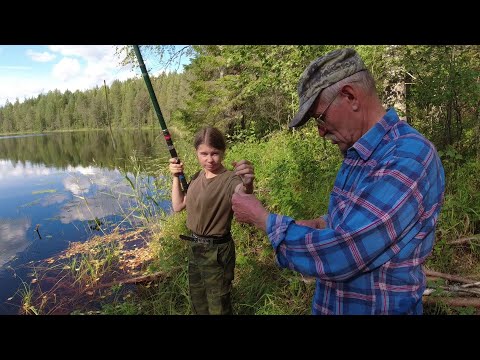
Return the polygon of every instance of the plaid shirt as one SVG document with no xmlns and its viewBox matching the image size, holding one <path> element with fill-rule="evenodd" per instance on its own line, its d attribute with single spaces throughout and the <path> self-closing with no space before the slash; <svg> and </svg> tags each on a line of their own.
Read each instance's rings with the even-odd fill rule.
<svg viewBox="0 0 480 360">
<path fill-rule="evenodd" d="M 426 283 L 422 265 L 432 250 L 437 219 L 443 202 L 445 183 L 443 167 L 434 146 L 406 122 L 400 121 L 394 109 L 390 109 L 380 121 L 349 148 L 337 176 L 330 199 L 328 214 L 324 216 L 328 226 L 323 230 L 297 225 L 292 218 L 270 213 L 267 222 L 267 233 L 275 251 L 278 265 L 317 278 L 312 308 L 312 314 L 423 314 L 422 296 Z"/>
</svg>

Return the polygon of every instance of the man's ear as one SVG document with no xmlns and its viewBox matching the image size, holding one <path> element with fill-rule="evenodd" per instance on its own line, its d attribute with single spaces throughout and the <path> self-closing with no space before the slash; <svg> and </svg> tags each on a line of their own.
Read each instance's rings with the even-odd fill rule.
<svg viewBox="0 0 480 360">
<path fill-rule="evenodd" d="M 340 92 L 341 96 L 345 97 L 350 104 L 352 108 L 353 111 L 358 111 L 359 107 L 358 94 L 358 89 L 348 84 L 343 86 Z"/>
</svg>

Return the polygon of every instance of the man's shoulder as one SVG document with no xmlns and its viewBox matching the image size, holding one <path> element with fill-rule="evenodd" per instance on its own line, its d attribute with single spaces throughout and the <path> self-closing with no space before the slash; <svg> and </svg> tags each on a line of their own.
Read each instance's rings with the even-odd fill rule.
<svg viewBox="0 0 480 360">
<path fill-rule="evenodd" d="M 396 148 L 407 153 L 411 152 L 416 153 L 426 151 L 431 151 L 431 149 L 434 149 L 434 146 L 427 138 L 405 121 L 399 121 L 394 127 L 394 131 L 390 132 L 392 141 L 395 145 Z"/>
</svg>

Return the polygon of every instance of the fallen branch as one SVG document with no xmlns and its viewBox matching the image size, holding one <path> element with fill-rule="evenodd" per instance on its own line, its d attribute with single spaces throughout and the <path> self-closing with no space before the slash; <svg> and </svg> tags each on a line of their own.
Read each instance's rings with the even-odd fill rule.
<svg viewBox="0 0 480 360">
<path fill-rule="evenodd" d="M 439 297 L 425 296 L 422 298 L 424 304 L 431 304 L 442 303 L 449 306 L 460 307 L 471 307 L 480 308 L 480 298 L 474 298 L 468 297 L 470 298 L 452 297 Z"/>
<path fill-rule="evenodd" d="M 474 283 L 461 285 L 462 288 L 466 288 L 480 286 L 480 282 L 476 282 Z"/>
<path fill-rule="evenodd" d="M 478 295 L 480 295 L 480 290 L 464 288 L 460 286 L 455 285 L 453 286 L 440 286 L 441 289 L 451 292 L 460 292 Z"/>
<path fill-rule="evenodd" d="M 174 267 L 170 269 L 168 274 L 162 272 L 158 272 L 148 275 L 141 276 L 133 278 L 127 278 L 103 284 L 100 284 L 87 289 L 85 290 L 91 291 L 96 290 L 100 288 L 109 287 L 116 285 L 130 284 L 135 283 L 135 284 L 144 282 L 148 282 L 156 280 L 162 277 L 168 278 L 167 277 L 171 276 L 170 274 L 177 270 L 182 269 L 179 265 L 178 267 Z"/>
<path fill-rule="evenodd" d="M 480 235 L 476 235 L 474 236 L 461 238 L 454 240 L 448 242 L 448 244 L 457 245 L 471 242 L 473 240 L 480 240 Z"/>
<path fill-rule="evenodd" d="M 469 279 L 454 275 L 446 274 L 430 270 L 425 269 L 425 272 L 426 276 L 435 277 L 462 283 L 469 284 L 475 283 L 478 281 L 471 279 Z"/>
<path fill-rule="evenodd" d="M 424 291 L 423 296 L 428 296 L 435 292 L 437 296 L 445 296 L 468 297 L 475 297 L 480 296 L 480 289 L 476 289 L 466 288 L 456 285 L 451 286 L 438 286 L 431 288 L 426 288 Z"/>
<path fill-rule="evenodd" d="M 131 278 L 123 279 L 103 284 L 100 284 L 96 286 L 89 288 L 85 290 L 92 291 L 96 290 L 98 289 L 107 287 L 111 287 L 115 285 L 134 284 L 153 281 L 159 279 L 157 278 L 165 277 L 169 276 L 162 272 L 156 272 L 158 273 Z"/>
</svg>

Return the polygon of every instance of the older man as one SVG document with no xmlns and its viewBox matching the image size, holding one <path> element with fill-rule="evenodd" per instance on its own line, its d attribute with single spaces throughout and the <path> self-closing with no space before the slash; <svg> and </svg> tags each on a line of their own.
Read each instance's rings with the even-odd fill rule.
<svg viewBox="0 0 480 360">
<path fill-rule="evenodd" d="M 394 109 L 385 110 L 376 92 L 375 83 L 360 57 L 353 49 L 347 48 L 333 51 L 313 61 L 303 72 L 298 85 L 300 108 L 289 127 L 301 127 L 312 117 L 317 123 L 319 134 L 338 146 L 344 157 L 331 194 L 328 213 L 316 219 L 296 221 L 290 217 L 269 213 L 253 195 L 237 194 L 231 199 L 237 221 L 252 224 L 266 232 L 276 253 L 276 258 L 279 265 L 316 278 L 316 289 L 312 305 L 312 314 L 423 314 L 422 296 L 426 283 L 422 265 L 433 248 L 437 219 L 443 202 L 445 182 L 443 167 L 433 144 L 407 123 L 400 120 Z"/>
</svg>

